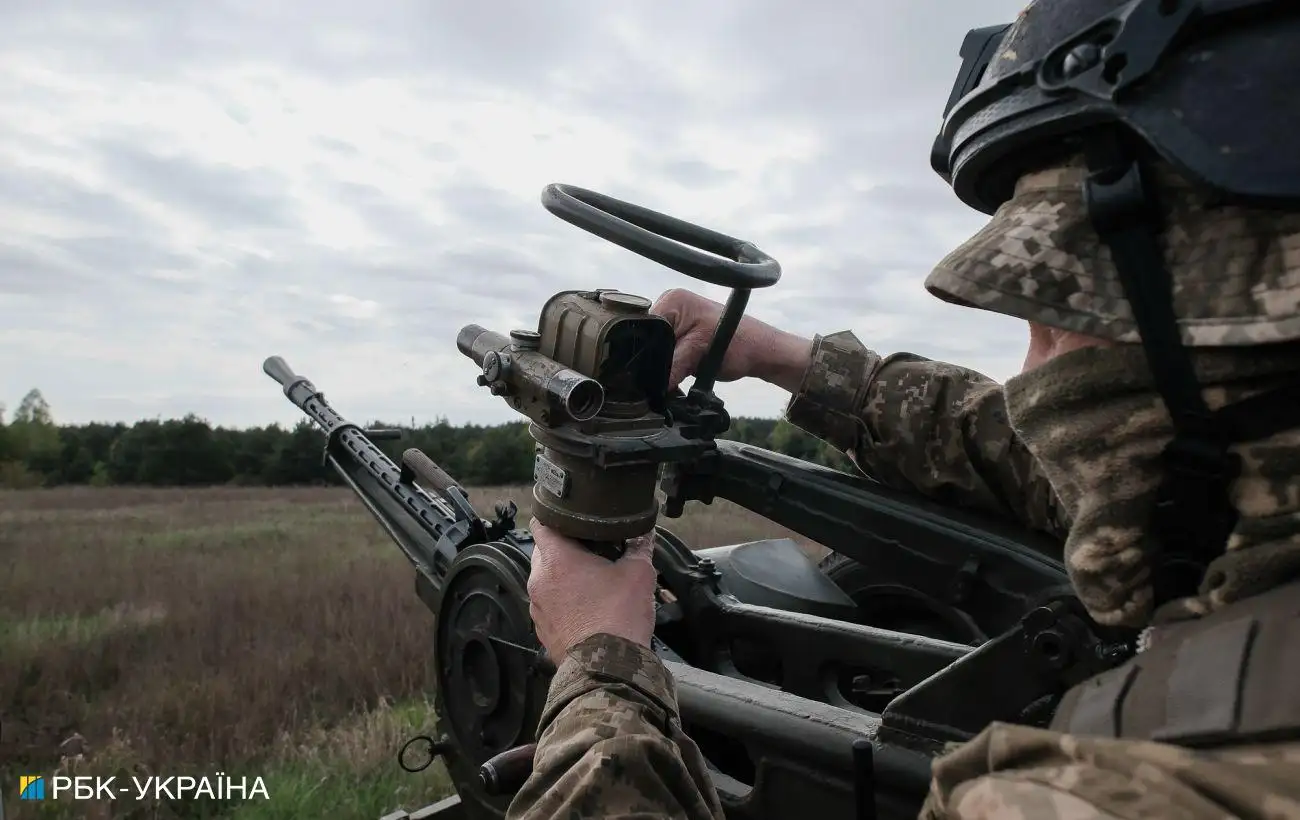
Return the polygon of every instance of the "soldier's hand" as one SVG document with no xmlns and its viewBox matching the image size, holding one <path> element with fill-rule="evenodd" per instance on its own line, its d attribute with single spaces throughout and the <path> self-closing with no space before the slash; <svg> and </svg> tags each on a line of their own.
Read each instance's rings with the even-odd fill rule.
<svg viewBox="0 0 1300 820">
<path fill-rule="evenodd" d="M 786 332 L 746 315 L 737 328 L 717 375 L 717 380 L 722 382 L 757 377 L 793 392 L 797 389 L 811 358 L 811 340 Z M 669 383 L 669 389 L 677 388 L 684 379 L 695 374 L 712 340 L 724 306 L 693 292 L 682 289 L 672 289 L 661 295 L 650 312 L 668 319 L 675 329 L 676 341 Z"/>
<path fill-rule="evenodd" d="M 530 524 L 534 544 L 528 588 L 530 611 L 538 637 L 551 659 L 558 664 L 570 648 L 590 636 L 602 633 L 615 635 L 649 647 L 655 624 L 654 596 L 657 574 L 652 563 L 652 535 L 629 540 L 624 557 L 612 562 L 585 549 L 575 541 L 559 534 L 533 519 Z"/>
</svg>

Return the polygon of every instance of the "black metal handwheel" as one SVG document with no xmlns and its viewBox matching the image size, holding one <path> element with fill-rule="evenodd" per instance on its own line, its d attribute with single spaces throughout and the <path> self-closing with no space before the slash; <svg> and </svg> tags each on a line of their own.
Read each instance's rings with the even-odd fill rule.
<svg viewBox="0 0 1300 820">
<path fill-rule="evenodd" d="M 751 290 L 775 285 L 782 275 L 779 263 L 751 243 L 639 206 L 579 187 L 555 183 L 547 186 L 541 196 L 543 206 L 554 215 L 588 232 L 672 269 L 702 281 L 733 289 L 710 345 L 697 370 L 692 392 L 710 393 L 727 348 L 743 316 Z"/>
</svg>

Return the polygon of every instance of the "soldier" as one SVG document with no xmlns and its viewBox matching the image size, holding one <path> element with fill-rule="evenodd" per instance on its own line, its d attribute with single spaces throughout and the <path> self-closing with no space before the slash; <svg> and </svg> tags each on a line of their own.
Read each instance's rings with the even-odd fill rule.
<svg viewBox="0 0 1300 820">
<path fill-rule="evenodd" d="M 1090 616 L 1102 624 L 1144 630 L 1135 658 L 1068 691 L 1048 730 L 997 723 L 936 762 L 924 818 L 1300 818 L 1300 602 L 1300 152 L 1290 142 L 1300 130 L 1300 5 L 1290 0 L 1038 0 L 1006 31 L 973 31 L 932 162 L 963 201 L 994 216 L 987 227 L 936 265 L 925 286 L 942 300 L 1017 317 L 1029 323 L 1029 348 L 1022 373 L 1003 386 L 967 369 L 906 354 L 880 356 L 847 332 L 805 340 L 748 318 L 731 346 L 721 379 L 757 377 L 791 390 L 788 419 L 842 449 L 880 480 L 953 503 L 1001 513 L 1062 537 L 1071 583 Z M 722 814 L 696 748 L 677 726 L 673 683 L 650 649 L 653 577 L 645 541 L 612 565 L 533 523 L 537 540 L 530 589 L 539 638 L 560 664 L 542 724 L 535 773 L 511 807 L 514 818 L 659 816 L 715 819 Z M 654 308 L 678 329 L 675 381 L 694 371 L 721 308 L 693 294 L 672 290 Z"/>
</svg>

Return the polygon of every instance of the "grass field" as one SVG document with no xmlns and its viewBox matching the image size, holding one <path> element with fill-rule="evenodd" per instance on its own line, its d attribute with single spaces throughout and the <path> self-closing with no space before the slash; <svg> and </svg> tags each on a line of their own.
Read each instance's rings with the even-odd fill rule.
<svg viewBox="0 0 1300 820">
<path fill-rule="evenodd" d="M 376 818 L 399 806 L 413 809 L 448 793 L 445 775 L 437 765 L 417 775 L 399 769 L 394 755 L 408 736 L 432 729 L 431 617 L 413 593 L 413 570 L 351 494 L 343 489 L 203 489 L 68 488 L 0 493 L 0 784 L 6 818 L 315 818 Z M 107 775 L 129 785 L 132 775 L 262 777 L 270 800 L 135 800 L 18 802 L 20 774 Z M 665 524 L 697 548 L 789 533 L 729 503 L 719 502 Z M 526 524 L 530 504 L 526 487 L 474 490 L 480 511 L 499 498 L 514 498 Z"/>
</svg>

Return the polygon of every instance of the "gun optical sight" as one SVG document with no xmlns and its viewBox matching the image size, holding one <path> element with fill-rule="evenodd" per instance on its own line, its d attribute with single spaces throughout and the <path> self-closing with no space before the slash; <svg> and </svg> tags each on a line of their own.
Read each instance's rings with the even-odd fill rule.
<svg viewBox="0 0 1300 820">
<path fill-rule="evenodd" d="M 512 406 L 538 424 L 552 426 L 565 420 L 586 421 L 599 414 L 604 402 L 604 390 L 598 382 L 538 352 L 536 332 L 512 331 L 510 338 L 471 323 L 461 330 L 457 339 L 457 348 L 482 368 L 479 384 L 489 386 L 494 394 L 504 396 Z"/>
</svg>

